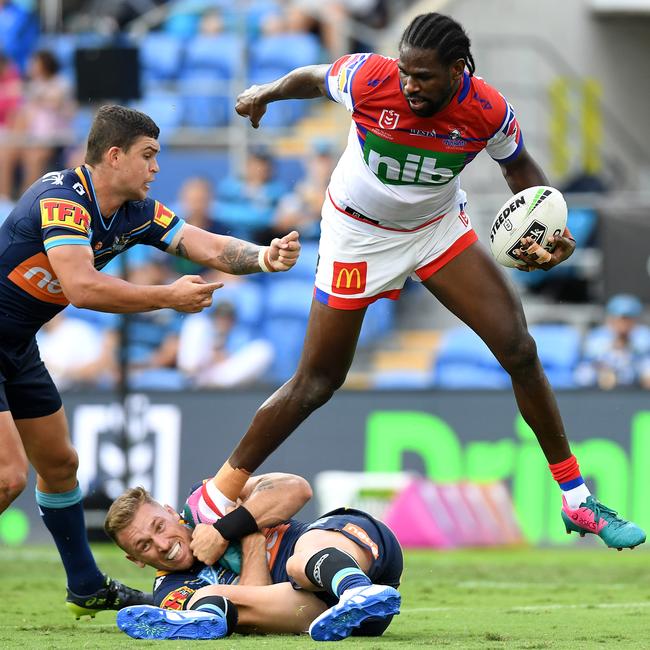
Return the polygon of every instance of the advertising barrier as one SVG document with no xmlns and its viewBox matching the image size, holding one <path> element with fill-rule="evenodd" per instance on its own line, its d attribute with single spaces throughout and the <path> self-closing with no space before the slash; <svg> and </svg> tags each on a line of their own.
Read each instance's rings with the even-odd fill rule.
<svg viewBox="0 0 650 650">
<path fill-rule="evenodd" d="M 532 431 L 524 424 L 510 392 L 346 392 L 341 392 L 303 424 L 259 470 L 299 473 L 311 481 L 323 470 L 389 472 L 414 471 L 439 483 L 504 481 L 509 487 L 522 534 L 529 543 L 570 543 L 576 536 L 567 537 L 559 517 L 560 497 Z M 80 462 L 79 479 L 85 495 L 100 486 L 111 496 L 122 492 L 126 467 L 131 485 L 144 485 L 161 501 L 178 507 L 194 481 L 213 475 L 246 429 L 256 409 L 269 396 L 264 392 L 173 392 L 131 396 L 127 404 L 129 450 L 126 456 L 122 448 L 124 409 L 107 393 L 68 393 L 63 396 Z M 650 530 L 650 398 L 645 392 L 572 392 L 557 395 L 572 447 L 589 485 L 602 501 Z M 48 540 L 34 501 L 33 483 L 0 520 L 0 544 Z M 313 502 L 301 511 L 303 517 L 319 515 Z"/>
</svg>

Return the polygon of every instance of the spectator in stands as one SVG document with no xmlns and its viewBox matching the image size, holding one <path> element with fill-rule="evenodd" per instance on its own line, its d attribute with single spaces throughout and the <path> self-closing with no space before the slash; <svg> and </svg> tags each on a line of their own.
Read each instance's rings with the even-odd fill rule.
<svg viewBox="0 0 650 650">
<path fill-rule="evenodd" d="M 40 354 L 44 362 L 48 364 L 48 369 L 57 387 L 61 390 L 91 386 L 106 388 L 114 385 L 117 374 L 116 352 L 118 339 L 116 330 L 110 327 L 104 328 L 98 327 L 85 320 L 71 316 L 65 311 L 60 313 L 42 327 L 37 336 Z"/>
<path fill-rule="evenodd" d="M 209 179 L 201 177 L 191 177 L 184 182 L 179 193 L 179 204 L 176 211 L 187 223 L 216 234 L 228 234 L 226 225 L 217 219 L 214 213 L 214 196 L 212 183 Z M 172 259 L 172 268 L 180 275 L 201 273 L 204 269 L 186 258 L 176 257 Z"/>
<path fill-rule="evenodd" d="M 127 362 L 131 383 L 139 388 L 182 388 L 183 378 L 176 368 L 176 362 L 178 351 L 178 338 L 182 315 L 170 309 L 129 314 L 128 329 Z M 135 284 L 147 285 L 168 283 L 170 279 L 170 269 L 160 258 L 152 257 L 144 260 L 130 270 L 129 281 Z"/>
<path fill-rule="evenodd" d="M 61 145 L 71 141 L 73 137 L 72 122 L 74 115 L 74 104 L 72 98 L 72 90 L 66 80 L 58 74 L 59 64 L 56 58 L 50 51 L 40 50 L 34 54 L 30 61 L 29 72 L 29 80 L 26 86 L 25 100 L 13 122 L 12 131 L 24 143 L 4 148 L 0 153 L 0 196 L 10 196 L 13 192 L 16 167 L 20 167 L 22 174 L 22 192 L 44 173 L 47 167 L 53 160 Z"/>
<path fill-rule="evenodd" d="M 650 390 L 650 327 L 639 322 L 644 309 L 638 298 L 629 294 L 617 294 L 610 299 L 606 306 L 606 319 L 604 325 L 594 329 L 587 334 L 584 342 L 582 359 L 576 370 L 576 382 L 579 386 L 588 387 L 596 386 L 602 389 L 610 389 L 621 386 L 639 386 Z"/>
<path fill-rule="evenodd" d="M 336 160 L 333 155 L 332 144 L 326 140 L 318 140 L 312 144 L 312 153 L 307 162 L 307 170 L 305 178 L 295 186 L 294 190 L 282 198 L 278 206 L 274 220 L 274 229 L 279 232 L 288 227 L 299 231 L 303 240 L 319 239 L 320 229 L 321 209 L 332 172 L 336 164 Z"/>
<path fill-rule="evenodd" d="M 36 44 L 39 33 L 38 21 L 35 13 L 28 11 L 18 3 L 7 0 L 0 0 L 0 44 L 9 58 L 13 60 L 20 70 L 24 71 L 28 60 Z"/>
<path fill-rule="evenodd" d="M 257 242 L 266 237 L 272 227 L 274 213 L 281 198 L 286 192 L 285 186 L 274 178 L 273 159 L 267 147 L 256 147 L 249 152 L 243 178 L 228 177 L 218 185 L 219 207 L 219 216 L 233 236 Z"/>
<path fill-rule="evenodd" d="M 221 301 L 208 313 L 197 314 L 186 318 L 181 329 L 178 359 L 178 365 L 197 387 L 208 387 L 229 388 L 251 384 L 264 377 L 273 360 L 274 352 L 270 343 L 264 339 L 254 338 L 254 334 L 247 328 L 238 325 L 235 307 L 231 302 Z"/>
<path fill-rule="evenodd" d="M 5 53 L 0 50 L 0 145 L 3 144 L 3 140 L 6 132 L 13 123 L 16 111 L 20 103 L 22 94 L 22 88 L 20 74 L 17 67 Z"/>
</svg>

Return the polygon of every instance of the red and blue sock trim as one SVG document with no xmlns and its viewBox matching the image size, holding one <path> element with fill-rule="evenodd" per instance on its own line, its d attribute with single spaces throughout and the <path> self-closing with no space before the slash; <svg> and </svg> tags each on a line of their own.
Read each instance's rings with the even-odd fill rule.
<svg viewBox="0 0 650 650">
<path fill-rule="evenodd" d="M 559 463 L 549 465 L 553 478 L 557 481 L 561 490 L 566 491 L 573 489 L 584 483 L 584 479 L 581 475 L 577 460 L 573 454 L 569 458 Z"/>
</svg>

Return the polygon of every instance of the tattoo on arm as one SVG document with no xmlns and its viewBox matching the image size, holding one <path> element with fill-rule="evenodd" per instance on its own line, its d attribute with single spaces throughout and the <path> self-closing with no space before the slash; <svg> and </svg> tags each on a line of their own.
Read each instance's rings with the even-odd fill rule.
<svg viewBox="0 0 650 650">
<path fill-rule="evenodd" d="M 217 259 L 218 263 L 227 272 L 234 274 L 246 274 L 255 273 L 260 271 L 260 267 L 258 263 L 258 253 L 259 247 L 244 241 L 237 239 L 231 239 L 224 247 Z"/>
<path fill-rule="evenodd" d="M 174 251 L 174 254 L 179 257 L 188 258 L 188 254 L 187 249 L 184 244 L 183 241 L 183 237 L 181 237 Z"/>
</svg>

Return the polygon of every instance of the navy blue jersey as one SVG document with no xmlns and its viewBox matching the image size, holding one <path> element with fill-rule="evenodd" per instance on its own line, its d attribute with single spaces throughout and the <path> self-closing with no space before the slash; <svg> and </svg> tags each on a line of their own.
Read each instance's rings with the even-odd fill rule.
<svg viewBox="0 0 650 650">
<path fill-rule="evenodd" d="M 94 267 L 99 270 L 118 254 L 138 243 L 143 243 L 165 250 L 185 222 L 164 205 L 152 199 L 125 202 L 110 218 L 102 218 L 93 187 L 91 173 L 83 166 L 78 168 L 48 173 L 32 185 L 20 199 L 0 228 L 0 333 L 22 338 L 33 336 L 40 327 L 65 307 L 68 302 L 47 258 L 47 251 L 61 245 L 79 245 L 91 247 L 94 257 Z"/>
<path fill-rule="evenodd" d="M 373 582 L 399 587 L 403 567 L 402 551 L 396 538 L 386 525 L 364 512 L 352 509 L 342 508 L 326 514 L 312 523 L 305 523 L 292 519 L 273 527 L 261 530 L 266 538 L 267 561 L 273 583 L 290 582 L 297 588 L 287 574 L 286 563 L 293 553 L 297 540 L 307 531 L 317 529 L 337 531 L 371 553 L 372 561 L 368 575 Z M 216 584 L 236 584 L 240 576 L 220 564 L 208 566 L 197 562 L 190 570 L 175 573 L 159 572 L 154 583 L 154 603 L 158 606 L 170 609 L 185 609 L 192 595 L 200 588 Z M 338 600 L 326 592 L 315 592 L 329 607 Z"/>
</svg>

